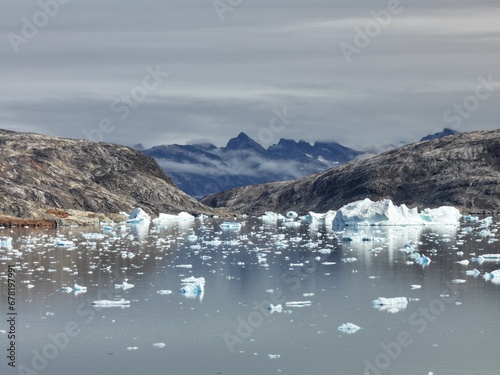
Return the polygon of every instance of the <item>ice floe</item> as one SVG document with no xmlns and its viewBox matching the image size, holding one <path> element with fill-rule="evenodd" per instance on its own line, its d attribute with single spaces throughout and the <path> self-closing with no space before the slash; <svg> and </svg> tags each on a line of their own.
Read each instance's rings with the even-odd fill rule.
<svg viewBox="0 0 500 375">
<path fill-rule="evenodd" d="M 357 331 L 361 329 L 362 328 L 352 323 L 345 323 L 338 327 L 338 330 L 344 333 L 349 334 L 353 334 L 357 332 Z"/>
<path fill-rule="evenodd" d="M 390 298 L 380 297 L 377 299 L 372 301 L 372 306 L 377 309 L 381 311 L 386 311 L 394 313 L 407 308 L 408 303 L 408 299 L 405 297 L 396 297 Z"/>
<path fill-rule="evenodd" d="M 97 306 L 119 306 L 130 305 L 130 301 L 123 299 L 119 299 L 121 300 L 97 300 L 92 302 L 92 305 Z"/>
</svg>

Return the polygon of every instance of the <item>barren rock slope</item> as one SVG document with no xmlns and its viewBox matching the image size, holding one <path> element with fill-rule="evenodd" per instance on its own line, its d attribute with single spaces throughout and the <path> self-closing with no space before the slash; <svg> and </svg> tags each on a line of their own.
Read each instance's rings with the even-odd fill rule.
<svg viewBox="0 0 500 375">
<path fill-rule="evenodd" d="M 257 185 L 234 189 L 205 197 L 202 202 L 213 207 L 225 208 L 235 212 L 257 213 L 269 210 L 278 211 L 294 210 L 301 212 L 313 211 L 324 212 L 330 209 L 337 209 L 347 203 L 368 197 L 374 200 L 389 198 L 398 204 L 404 203 L 411 206 L 432 207 L 443 205 L 452 205 L 470 212 L 497 210 L 500 206 L 500 130 L 495 131 L 463 133 L 435 140 L 415 143 L 371 157 L 361 158 L 323 172 L 294 181 Z"/>
<path fill-rule="evenodd" d="M 214 210 L 201 204 L 177 188 L 152 158 L 128 147 L 103 143 L 94 143 L 82 140 L 66 139 L 30 133 L 22 133 L 0 130 L 0 214 L 15 216 L 21 218 L 36 218 L 45 217 L 47 209 L 71 209 L 107 213 L 129 211 L 136 206 L 140 206 L 150 213 L 168 212 L 175 213 L 182 211 L 210 213 Z"/>
</svg>

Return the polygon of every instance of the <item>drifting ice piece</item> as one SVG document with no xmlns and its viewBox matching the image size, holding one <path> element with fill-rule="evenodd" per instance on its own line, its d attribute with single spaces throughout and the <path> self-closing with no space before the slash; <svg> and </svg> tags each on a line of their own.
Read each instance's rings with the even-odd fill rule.
<svg viewBox="0 0 500 375">
<path fill-rule="evenodd" d="M 270 223 L 271 222 L 275 222 L 284 218 L 283 215 L 272 212 L 264 212 L 266 213 L 262 215 L 258 218 L 260 219 L 264 222 Z"/>
<path fill-rule="evenodd" d="M 240 230 L 241 228 L 241 223 L 235 222 L 224 222 L 220 224 L 220 228 L 224 230 Z"/>
<path fill-rule="evenodd" d="M 499 270 L 495 270 L 490 273 L 485 273 L 482 277 L 486 280 L 490 280 L 495 283 L 500 283 L 500 268 Z"/>
<path fill-rule="evenodd" d="M 444 206 L 434 209 L 425 208 L 419 215 L 417 208 L 409 208 L 405 205 L 395 206 L 391 200 L 387 199 L 375 202 L 366 197 L 366 199 L 347 204 L 338 210 L 333 221 L 333 226 L 360 225 L 358 226 L 377 225 L 413 225 L 436 224 L 458 224 L 461 215 L 457 209 L 453 207 Z"/>
<path fill-rule="evenodd" d="M 276 305 L 270 304 L 269 308 L 268 308 L 271 313 L 278 312 L 276 313 L 281 313 L 282 311 L 282 305 L 280 304 Z"/>
<path fill-rule="evenodd" d="M 115 301 L 113 300 L 98 300 L 93 302 L 92 304 L 96 306 L 119 306 L 130 305 L 130 301 L 122 299 L 120 300 Z"/>
<path fill-rule="evenodd" d="M 192 276 L 191 277 L 180 280 L 183 285 L 180 290 L 180 293 L 184 295 L 189 298 L 194 298 L 199 295 L 201 299 L 204 293 L 205 277 L 196 278 Z"/>
<path fill-rule="evenodd" d="M 380 311 L 394 309 L 400 309 L 398 310 L 406 309 L 408 303 L 408 299 L 405 297 L 401 297 L 389 298 L 379 297 L 379 298 L 373 301 L 372 302 L 373 307 L 379 309 Z"/>
<path fill-rule="evenodd" d="M 338 330 L 344 333 L 349 334 L 353 334 L 362 328 L 352 323 L 345 323 L 338 327 Z"/>
<path fill-rule="evenodd" d="M 468 270 L 466 271 L 466 275 L 474 276 L 475 277 L 479 276 L 480 273 L 481 272 L 476 269 L 472 269 L 474 270 Z"/>
<path fill-rule="evenodd" d="M 81 292 L 85 291 L 85 292 L 87 291 L 87 287 L 79 285 L 80 284 L 75 283 L 74 286 L 74 290 L 77 291 L 81 291 Z"/>
<path fill-rule="evenodd" d="M 126 222 L 129 223 L 135 223 L 150 222 L 151 219 L 149 215 L 144 211 L 140 208 L 136 208 L 131 211 L 129 218 Z"/>
<path fill-rule="evenodd" d="M 0 248 L 4 247 L 5 248 L 9 248 L 11 247 L 12 239 L 11 237 L 3 236 L 4 237 L 0 237 Z"/>
<path fill-rule="evenodd" d="M 310 301 L 290 301 L 285 303 L 286 306 L 295 307 L 309 306 L 313 303 Z"/>
</svg>

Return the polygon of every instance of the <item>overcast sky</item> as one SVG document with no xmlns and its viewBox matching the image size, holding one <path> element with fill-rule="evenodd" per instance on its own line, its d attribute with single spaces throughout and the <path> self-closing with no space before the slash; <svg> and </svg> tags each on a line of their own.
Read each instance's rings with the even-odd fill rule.
<svg viewBox="0 0 500 375">
<path fill-rule="evenodd" d="M 400 4 L 389 6 L 388 1 L 346 0 L 108 0 L 58 0 L 26 1 L 0 0 L 0 68 L 0 128 L 79 138 L 90 138 L 129 145 L 141 142 L 146 146 L 175 143 L 211 142 L 219 146 L 242 130 L 264 146 L 284 138 L 338 142 L 357 149 L 402 141 L 409 142 L 447 127 L 462 131 L 498 128 L 500 115 L 500 2 L 496 0 L 401 0 Z M 44 11 L 40 3 L 53 4 Z"/>
</svg>

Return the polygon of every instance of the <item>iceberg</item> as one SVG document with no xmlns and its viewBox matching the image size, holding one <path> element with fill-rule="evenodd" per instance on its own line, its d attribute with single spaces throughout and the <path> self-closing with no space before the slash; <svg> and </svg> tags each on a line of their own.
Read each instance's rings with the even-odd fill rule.
<svg viewBox="0 0 500 375">
<path fill-rule="evenodd" d="M 274 223 L 280 220 L 284 219 L 284 217 L 280 214 L 268 211 L 263 214 L 264 215 L 259 216 L 259 220 L 260 219 L 265 223 Z"/>
<path fill-rule="evenodd" d="M 362 328 L 352 323 L 345 323 L 338 327 L 338 330 L 344 333 L 349 334 L 353 334 Z"/>
<path fill-rule="evenodd" d="M 453 207 L 445 206 L 433 209 L 427 208 L 423 210 L 420 214 L 417 208 L 409 208 L 405 205 L 395 206 L 391 200 L 387 199 L 374 202 L 368 198 L 350 203 L 344 206 L 338 210 L 333 220 L 333 226 L 376 226 L 409 225 L 442 224 L 458 224 L 461 217 L 459 210 Z"/>
<path fill-rule="evenodd" d="M 498 284 L 499 282 L 500 284 L 500 268 L 499 270 L 495 270 L 490 273 L 488 273 L 488 272 L 483 275 L 483 278 L 488 281 L 491 281 Z"/>
<path fill-rule="evenodd" d="M 143 210 L 140 208 L 134 208 L 129 215 L 129 219 L 125 222 L 130 223 L 140 223 L 147 222 L 149 223 L 151 219 L 149 215 Z"/>
</svg>

